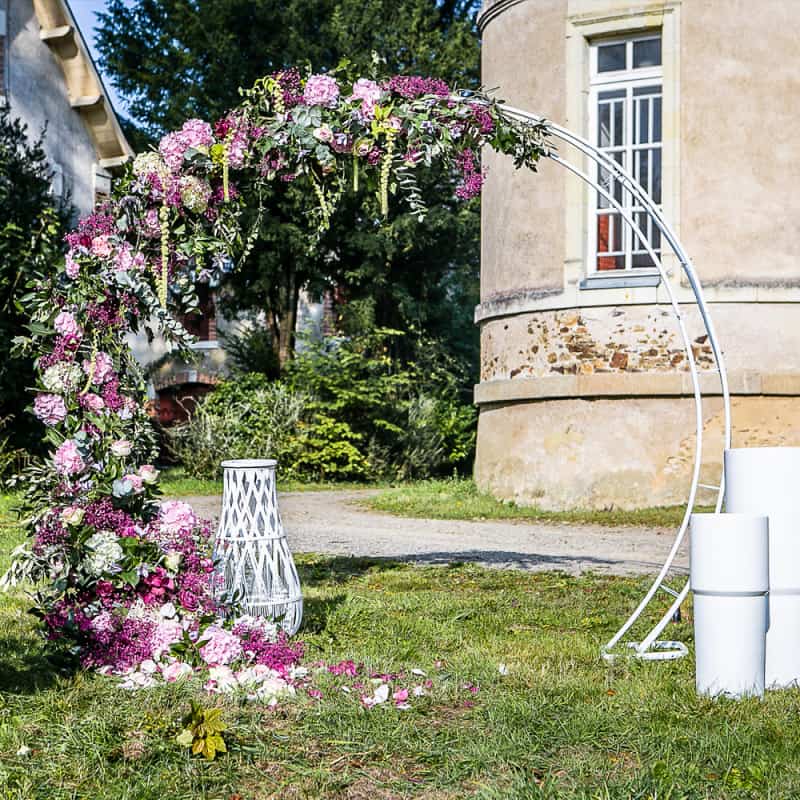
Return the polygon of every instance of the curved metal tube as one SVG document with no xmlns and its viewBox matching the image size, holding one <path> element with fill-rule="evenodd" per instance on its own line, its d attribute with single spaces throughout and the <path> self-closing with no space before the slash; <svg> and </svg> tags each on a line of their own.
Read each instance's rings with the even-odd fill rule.
<svg viewBox="0 0 800 800">
<path fill-rule="evenodd" d="M 650 196 L 633 177 L 615 161 L 586 140 L 570 131 L 540 117 L 510 106 L 500 105 L 501 111 L 511 119 L 531 124 L 544 125 L 549 135 L 570 145 L 608 172 L 632 195 L 653 221 L 677 258 L 693 292 L 717 366 L 724 406 L 724 447 L 730 447 L 731 435 L 730 395 L 724 359 L 696 272 L 692 263 L 674 232 Z M 703 414 L 702 395 L 696 361 L 680 307 L 660 258 L 656 256 L 645 235 L 626 211 L 609 193 L 585 172 L 551 151 L 547 156 L 577 176 L 603 196 L 631 227 L 655 264 L 663 282 L 683 340 L 693 387 L 696 432 L 695 459 L 686 511 L 664 565 L 642 600 L 624 624 L 602 649 L 603 658 L 611 659 L 615 657 L 612 651 L 639 618 L 664 582 L 686 533 L 697 495 L 702 457 Z M 679 642 L 667 642 L 656 639 L 687 596 L 690 584 L 687 580 L 668 610 L 640 643 L 629 643 L 638 658 L 653 660 L 679 658 L 686 654 L 686 647 Z M 721 511 L 725 490 L 723 473 L 720 479 L 715 507 L 716 513 Z"/>
</svg>

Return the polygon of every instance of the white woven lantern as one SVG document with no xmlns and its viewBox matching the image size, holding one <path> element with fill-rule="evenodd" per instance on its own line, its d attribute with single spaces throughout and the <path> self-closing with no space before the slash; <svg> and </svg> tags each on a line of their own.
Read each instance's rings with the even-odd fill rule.
<svg viewBox="0 0 800 800">
<path fill-rule="evenodd" d="M 230 460 L 222 462 L 224 477 L 222 511 L 215 546 L 215 555 L 224 579 L 224 592 L 236 600 L 245 613 L 274 619 L 290 636 L 298 630 L 302 617 L 303 602 L 298 574 L 285 535 L 278 507 L 276 485 L 277 460 Z"/>
</svg>

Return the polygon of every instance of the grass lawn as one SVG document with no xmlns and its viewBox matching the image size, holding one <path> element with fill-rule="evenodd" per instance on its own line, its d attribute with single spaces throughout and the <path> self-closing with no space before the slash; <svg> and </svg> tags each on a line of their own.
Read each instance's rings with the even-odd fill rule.
<svg viewBox="0 0 800 800">
<path fill-rule="evenodd" d="M 222 480 L 210 480 L 194 478 L 187 475 L 183 468 L 173 468 L 162 471 L 159 484 L 165 496 L 174 498 L 179 497 L 218 495 L 222 495 L 223 485 Z M 278 489 L 285 492 L 343 490 L 355 489 L 374 488 L 382 484 L 373 484 L 336 482 L 314 482 L 282 481 L 279 476 Z"/>
<path fill-rule="evenodd" d="M 190 685 L 176 685 L 132 694 L 116 688 L 112 680 L 91 674 L 60 674 L 51 667 L 22 593 L 0 596 L 0 798 L 158 800 L 316 798 L 350 800 L 508 798 L 794 798 L 800 796 L 800 690 L 771 694 L 763 701 L 708 701 L 694 696 L 692 662 L 604 664 L 597 649 L 641 596 L 644 580 L 490 571 L 471 566 L 417 568 L 397 563 L 308 556 L 298 558 L 307 600 L 303 637 L 309 663 L 350 658 L 380 672 L 422 668 L 433 680 L 433 688 L 404 712 L 384 705 L 367 712 L 356 698 L 321 680 L 322 700 L 302 696 L 273 710 L 203 696 L 203 702 L 223 706 L 230 753 L 211 763 L 189 757 L 173 740 L 192 693 Z M 0 500 L 0 570 L 20 535 L 9 518 L 9 499 Z M 691 640 L 691 624 L 671 627 L 669 636 Z"/>
<path fill-rule="evenodd" d="M 615 526 L 630 525 L 649 527 L 678 527 L 684 515 L 685 506 L 657 507 L 628 511 L 619 509 L 603 510 L 579 509 L 564 511 L 547 511 L 534 507 L 520 506 L 512 501 L 502 501 L 479 491 L 471 479 L 452 478 L 441 480 L 432 480 L 388 488 L 379 494 L 362 500 L 364 505 L 375 510 L 408 517 L 469 520 L 519 520 Z M 696 511 L 711 511 L 713 507 L 700 505 Z"/>
</svg>

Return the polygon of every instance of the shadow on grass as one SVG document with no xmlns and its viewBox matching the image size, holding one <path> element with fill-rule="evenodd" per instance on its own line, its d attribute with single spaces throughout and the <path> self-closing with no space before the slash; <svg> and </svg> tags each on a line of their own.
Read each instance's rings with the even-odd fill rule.
<svg viewBox="0 0 800 800">
<path fill-rule="evenodd" d="M 310 554 L 297 554 L 295 558 L 301 583 L 304 586 L 342 585 L 353 579 L 370 572 L 377 572 L 409 568 L 409 562 L 396 559 L 368 557 L 334 556 L 322 556 Z"/>
<path fill-rule="evenodd" d="M 12 694 L 32 694 L 50 687 L 55 684 L 59 677 L 67 677 L 75 673 L 77 665 L 74 659 L 57 651 L 49 652 L 38 643 L 33 643 L 30 638 L 5 636 L 0 639 L 0 692 Z"/>
</svg>

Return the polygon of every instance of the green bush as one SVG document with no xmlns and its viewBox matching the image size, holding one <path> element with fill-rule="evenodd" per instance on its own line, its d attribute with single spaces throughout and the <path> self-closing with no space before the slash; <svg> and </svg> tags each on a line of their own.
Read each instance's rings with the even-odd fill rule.
<svg viewBox="0 0 800 800">
<path fill-rule="evenodd" d="M 404 334 L 393 330 L 379 329 L 367 334 L 309 342 L 287 367 L 283 379 L 271 382 L 265 374 L 243 373 L 224 383 L 199 403 L 189 422 L 171 431 L 172 449 L 191 476 L 203 478 L 217 475 L 222 459 L 263 456 L 279 458 L 283 476 L 302 480 L 417 479 L 449 474 L 470 467 L 475 441 L 475 409 L 457 398 L 461 377 L 454 365 L 431 341 L 417 341 L 412 360 L 396 355 L 409 349 L 407 341 L 398 346 Z"/>
<path fill-rule="evenodd" d="M 197 404 L 188 421 L 168 430 L 169 446 L 174 455 L 183 465 L 190 476 L 198 478 L 213 478 L 220 474 L 222 460 L 237 458 L 275 458 L 282 461 L 307 402 L 306 396 L 292 390 L 280 382 L 269 382 L 263 375 L 253 374 L 223 384 Z"/>
</svg>

